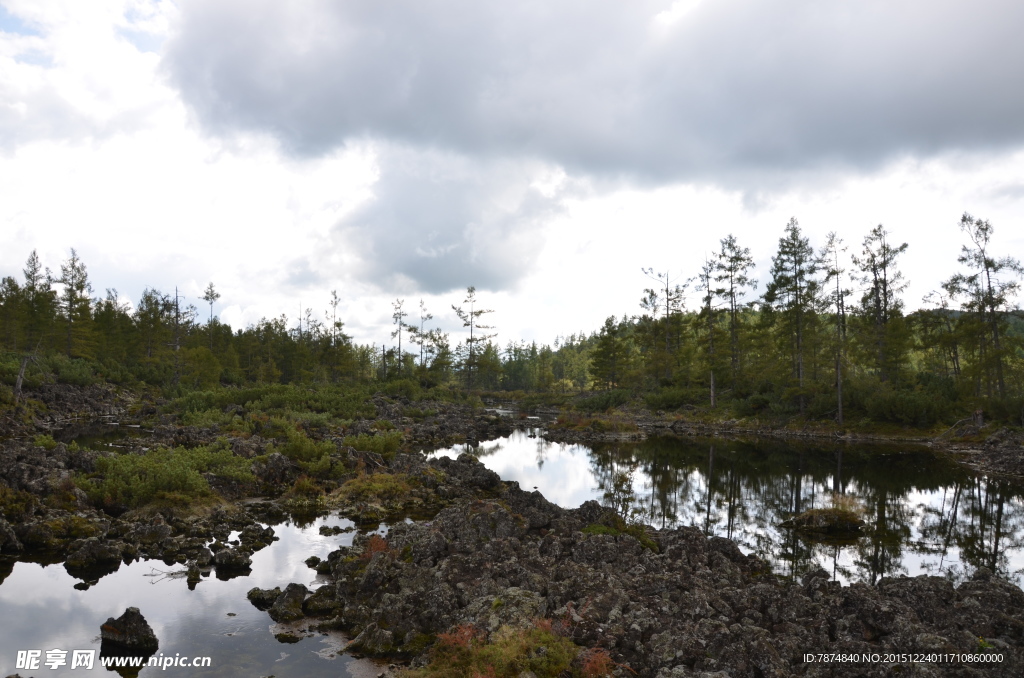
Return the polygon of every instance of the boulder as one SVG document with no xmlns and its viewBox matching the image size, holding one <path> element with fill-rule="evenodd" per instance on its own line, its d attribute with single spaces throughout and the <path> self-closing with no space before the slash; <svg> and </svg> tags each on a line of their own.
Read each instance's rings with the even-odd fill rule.
<svg viewBox="0 0 1024 678">
<path fill-rule="evenodd" d="M 303 606 L 308 590 L 303 584 L 291 583 L 286 588 L 277 598 L 268 611 L 271 618 L 276 622 L 285 622 L 297 620 L 304 616 Z"/>
<path fill-rule="evenodd" d="M 251 559 L 248 553 L 241 549 L 224 548 L 216 553 L 213 557 L 213 562 L 218 570 L 231 571 L 243 570 L 251 567 Z"/>
<path fill-rule="evenodd" d="M 119 541 L 110 542 L 96 537 L 92 537 L 78 542 L 73 545 L 73 551 L 65 561 L 65 567 L 69 572 L 77 570 L 94 570 L 115 568 L 120 565 L 124 544 Z"/>
<path fill-rule="evenodd" d="M 104 645 L 109 644 L 119 649 L 131 650 L 141 654 L 153 654 L 158 648 L 159 644 L 158 639 L 138 608 L 129 606 L 119 618 L 115 619 L 111 616 L 101 627 L 101 640 Z"/>
</svg>

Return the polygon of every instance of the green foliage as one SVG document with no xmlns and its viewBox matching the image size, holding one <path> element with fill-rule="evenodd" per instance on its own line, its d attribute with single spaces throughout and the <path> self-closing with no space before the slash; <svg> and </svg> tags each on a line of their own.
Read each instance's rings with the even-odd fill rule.
<svg viewBox="0 0 1024 678">
<path fill-rule="evenodd" d="M 190 449 L 181 448 L 152 450 L 143 455 L 127 454 L 109 457 L 101 457 L 96 460 L 96 473 L 91 476 L 78 476 L 77 482 L 96 506 L 113 509 L 135 508 L 160 500 L 176 501 L 185 500 L 191 501 L 212 497 L 213 493 L 202 474 L 207 473 L 233 481 L 252 482 L 251 464 L 248 460 L 234 456 L 222 441 L 212 445 Z"/>
<path fill-rule="evenodd" d="M 468 625 L 459 626 L 448 633 L 439 634 L 437 643 L 431 651 L 430 662 L 422 668 L 408 670 L 403 674 L 412 678 L 475 678 L 481 676 L 497 678 L 516 678 L 521 675 L 531 673 L 539 678 L 555 678 L 561 676 L 583 676 L 578 666 L 574 666 L 574 661 L 581 650 L 572 641 L 553 632 L 548 622 L 524 630 L 504 626 L 489 635 Z"/>
<path fill-rule="evenodd" d="M 315 480 L 307 476 L 303 475 L 297 478 L 289 493 L 291 496 L 308 498 L 312 497 L 316 497 L 323 494 L 323 490 Z"/>
<path fill-rule="evenodd" d="M 622 389 L 616 389 L 602 392 L 589 397 L 576 400 L 575 407 L 580 410 L 591 413 L 601 411 L 607 411 L 613 408 L 621 406 L 629 402 L 631 398 L 631 394 L 628 390 Z"/>
<path fill-rule="evenodd" d="M 402 433 L 397 431 L 380 432 L 376 435 L 362 434 L 354 436 L 348 436 L 344 438 L 344 444 L 361 451 L 374 452 L 389 460 L 393 458 L 400 446 L 403 438 Z"/>
<path fill-rule="evenodd" d="M 292 429 L 287 434 L 287 441 L 282 445 L 273 449 L 268 449 L 268 453 L 276 451 L 295 461 L 304 462 L 317 461 L 333 452 L 338 451 L 334 443 L 326 441 L 317 441 L 310 438 L 303 432 Z"/>
<path fill-rule="evenodd" d="M 613 536 L 628 535 L 638 540 L 642 546 L 656 553 L 660 552 L 657 544 L 647 533 L 645 528 L 642 524 L 628 523 L 619 516 L 608 510 L 599 521 L 588 526 L 582 530 L 585 534 L 606 535 Z"/>
<path fill-rule="evenodd" d="M 79 386 L 86 386 L 97 383 L 98 379 L 93 361 L 80 358 L 70 358 L 63 354 L 58 353 L 50 356 L 44 361 L 45 367 L 56 376 L 57 382 Z"/>
<path fill-rule="evenodd" d="M 0 514 L 9 521 L 19 521 L 23 520 L 32 514 L 39 503 L 38 499 L 30 493 L 25 491 L 12 489 L 0 483 Z"/>
<path fill-rule="evenodd" d="M 865 400 L 865 410 L 870 418 L 879 422 L 888 422 L 920 427 L 930 427 L 949 417 L 949 409 L 948 404 L 928 393 L 916 390 L 902 389 L 898 390 L 882 385 Z"/>
<path fill-rule="evenodd" d="M 373 473 L 375 474 L 362 474 L 342 485 L 338 491 L 339 495 L 352 501 L 359 501 L 378 500 L 385 501 L 399 499 L 408 495 L 412 488 L 409 477 L 404 474 Z"/>
<path fill-rule="evenodd" d="M 33 439 L 33 444 L 38 447 L 42 447 L 47 450 L 53 450 L 58 444 L 51 434 L 38 434 Z"/>
<path fill-rule="evenodd" d="M 664 410 L 668 411 L 677 410 L 685 406 L 691 406 L 707 401 L 708 395 L 703 389 L 699 390 L 684 388 L 666 388 L 650 394 L 645 397 L 645 402 L 651 410 Z"/>
</svg>

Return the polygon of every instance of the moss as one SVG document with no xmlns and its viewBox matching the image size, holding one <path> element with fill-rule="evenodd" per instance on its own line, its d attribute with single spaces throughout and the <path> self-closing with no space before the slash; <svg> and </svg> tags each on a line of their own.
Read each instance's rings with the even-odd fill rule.
<svg viewBox="0 0 1024 678">
<path fill-rule="evenodd" d="M 641 545 L 655 553 L 661 552 L 658 545 L 648 534 L 644 526 L 640 524 L 632 524 L 628 523 L 620 517 L 610 512 L 606 512 L 599 522 L 590 524 L 581 531 L 587 534 L 615 536 L 628 535 L 638 540 Z"/>
</svg>

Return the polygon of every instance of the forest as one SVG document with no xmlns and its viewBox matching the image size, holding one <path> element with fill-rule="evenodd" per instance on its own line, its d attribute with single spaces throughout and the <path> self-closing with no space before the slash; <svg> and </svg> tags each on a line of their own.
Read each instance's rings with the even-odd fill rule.
<svg viewBox="0 0 1024 678">
<path fill-rule="evenodd" d="M 115 289 L 96 297 L 86 264 L 73 248 L 57 273 L 43 267 L 35 250 L 29 254 L 20 278 L 9 274 L 0 283 L 0 401 L 13 402 L 23 388 L 50 380 L 81 385 L 99 382 L 160 388 L 168 395 L 215 388 L 267 384 L 380 386 L 423 392 L 508 392 L 539 394 L 590 409 L 604 409 L 640 398 L 653 411 L 694 411 L 721 417 L 800 418 L 819 421 L 887 423 L 925 428 L 951 424 L 979 412 L 987 418 L 1024 426 L 1024 319 L 1014 303 L 1024 269 L 1017 258 L 991 248 L 991 223 L 964 213 L 960 221 L 962 251 L 945 280 L 912 311 L 903 296 L 908 284 L 900 264 L 910 245 L 893 242 L 882 224 L 872 229 L 853 247 L 833 232 L 816 248 L 794 218 L 785 226 L 768 272 L 757 273 L 751 251 L 731 235 L 721 238 L 719 250 L 691 276 L 643 269 L 652 286 L 642 291 L 637 314 L 609 317 L 599 329 L 559 336 L 551 346 L 512 340 L 501 343 L 475 287 L 452 307 L 469 336 L 459 342 L 430 324 L 433 317 L 422 301 L 412 311 L 401 298 L 392 303 L 393 330 L 382 344 L 354 344 L 337 312 L 342 297 L 334 290 L 323 313 L 307 308 L 297 322 L 283 315 L 237 329 L 219 321 L 212 309 L 221 296 L 211 282 L 202 298 L 210 309 L 184 304 L 177 292 L 145 288 L 136 305 L 125 304 Z"/>
</svg>

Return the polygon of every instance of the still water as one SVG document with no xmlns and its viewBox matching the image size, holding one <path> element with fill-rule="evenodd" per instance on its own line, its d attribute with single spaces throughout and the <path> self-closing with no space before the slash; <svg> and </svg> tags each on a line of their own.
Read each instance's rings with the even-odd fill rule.
<svg viewBox="0 0 1024 678">
<path fill-rule="evenodd" d="M 798 576 L 816 563 L 845 583 L 860 581 L 872 583 L 885 576 L 936 574 L 960 581 L 982 565 L 1020 585 L 1024 567 L 1024 486 L 975 474 L 926 448 L 853 445 L 818 447 L 775 442 L 746 443 L 721 439 L 656 438 L 640 443 L 589 446 L 551 443 L 524 431 L 516 434 L 471 448 L 461 446 L 434 453 L 454 456 L 468 449 L 505 480 L 517 480 L 524 490 L 538 489 L 549 501 L 571 509 L 592 498 L 625 516 L 658 527 L 693 526 L 708 534 L 734 539 L 745 553 L 755 553 L 769 562 L 777 574 Z M 856 503 L 866 524 L 861 537 L 836 544 L 810 540 L 778 526 L 784 519 L 805 510 L 830 506 L 836 494 Z"/>
<path fill-rule="evenodd" d="M 157 654 L 212 657 L 209 669 L 143 667 L 140 677 L 161 675 L 227 677 L 376 676 L 382 669 L 365 660 L 357 661 L 338 652 L 347 640 L 344 636 L 318 634 L 293 644 L 277 643 L 272 632 L 274 621 L 251 605 L 245 595 L 252 587 L 271 588 L 298 581 L 313 590 L 323 582 L 303 561 L 313 554 L 323 558 L 339 546 L 351 544 L 354 532 L 322 537 L 317 530 L 322 525 L 351 526 L 350 521 L 330 516 L 304 525 L 287 523 L 274 526 L 279 540 L 252 555 L 252 573 L 223 582 L 210 575 L 190 591 L 183 576 L 163 574 L 184 569 L 179 565 L 169 566 L 158 560 L 131 563 L 104 577 L 84 591 L 73 587 L 80 581 L 70 576 L 60 564 L 44 565 L 17 561 L 0 586 L 0 676 L 15 673 L 17 650 L 40 650 L 67 649 L 68 665 L 57 669 L 19 670 L 22 676 L 117 676 L 98 665 L 99 627 L 109 616 L 119 617 L 129 605 L 140 608 L 161 643 Z M 72 649 L 97 649 L 94 669 L 69 668 Z M 0 565 L 0 577 L 7 573 L 10 562 Z"/>
<path fill-rule="evenodd" d="M 734 539 L 745 552 L 759 554 L 781 575 L 798 575 L 817 563 L 842 582 L 874 582 L 884 576 L 938 574 L 959 581 L 983 565 L 1020 584 L 1024 570 L 1024 491 L 1021 485 L 974 474 L 926 449 L 861 446 L 813 447 L 779 443 L 663 438 L 635 444 L 570 445 L 547 442 L 526 431 L 470 448 L 492 470 L 528 490 L 537 489 L 553 502 L 571 509 L 592 498 L 630 518 L 659 527 L 694 526 L 705 533 Z M 350 545 L 354 533 L 320 536 L 320 525 L 351 526 L 344 518 L 323 517 L 310 524 L 275 524 L 278 541 L 253 555 L 251 574 L 224 581 L 209 576 L 190 591 L 184 577 L 165 574 L 183 568 L 154 561 L 131 563 L 84 589 L 62 566 L 0 560 L 0 675 L 14 674 L 17 650 L 77 649 L 99 649 L 99 624 L 130 606 L 138 607 L 156 632 L 163 655 L 211 656 L 211 668 L 143 668 L 140 676 L 177 675 L 276 677 L 376 676 L 380 667 L 338 653 L 347 639 L 339 635 L 314 635 L 292 645 L 276 641 L 272 619 L 249 604 L 245 593 L 252 587 L 271 588 L 298 581 L 315 590 L 322 582 L 303 561 L 313 554 L 322 558 L 340 545 Z M 841 544 L 807 540 L 778 526 L 786 518 L 803 510 L 828 506 L 837 494 L 857 502 L 867 524 L 862 537 Z M 66 677 L 112 675 L 98 665 L 93 669 L 45 668 L 20 675 Z M 461 446 L 432 453 L 454 457 L 468 448 Z"/>
</svg>

